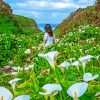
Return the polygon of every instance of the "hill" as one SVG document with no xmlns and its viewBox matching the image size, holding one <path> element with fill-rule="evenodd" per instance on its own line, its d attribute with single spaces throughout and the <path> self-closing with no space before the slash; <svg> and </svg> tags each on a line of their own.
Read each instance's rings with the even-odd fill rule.
<svg viewBox="0 0 100 100">
<path fill-rule="evenodd" d="M 12 14 L 12 10 L 13 11 L 9 5 L 6 3 L 2 1 L 4 0 L 1 0 L 0 3 L 0 32 L 3 33 L 8 33 L 9 32 L 15 34 L 26 33 L 30 34 L 28 33 L 36 33 L 37 30 L 39 33 L 39 30 L 36 23 L 34 19 L 29 18 L 22 16 Z"/>
<path fill-rule="evenodd" d="M 0 0 L 0 14 L 5 13 L 7 15 L 12 16 L 12 10 L 11 7 L 6 3 L 2 1 L 4 0 Z"/>
<path fill-rule="evenodd" d="M 14 18 L 17 22 L 19 26 L 25 34 L 29 34 L 38 33 L 39 31 L 38 27 L 34 19 L 29 18 L 22 16 L 18 15 L 14 15 Z"/>
<path fill-rule="evenodd" d="M 31 45 L 37 44 L 32 41 L 36 39 L 37 39 L 36 34 L 41 35 L 40 32 L 41 32 L 38 28 L 36 22 L 32 19 L 17 15 L 15 15 L 11 12 L 13 11 L 9 5 L 6 3 L 2 1 L 4 0 L 0 0 L 0 66 L 5 65 L 6 65 L 9 60 L 14 58 L 14 54 L 18 54 L 18 51 L 20 47 L 25 48 L 30 46 Z"/>
<path fill-rule="evenodd" d="M 34 20 L 30 18 L 24 17 L 25 16 L 14 15 L 14 17 L 18 23 L 20 27 L 27 27 L 38 28 L 36 23 L 35 20 Z"/>
<path fill-rule="evenodd" d="M 10 33 L 8 32 L 15 34 L 22 33 L 22 31 L 18 25 L 16 21 L 17 20 L 14 20 L 11 7 L 7 4 L 1 0 L 0 3 L 0 33 L 3 33 L 1 34 L 6 33 Z"/>
<path fill-rule="evenodd" d="M 61 36 L 61 35 L 71 31 L 71 30 L 75 28 L 79 28 L 79 26 L 84 25 L 89 25 L 96 26 L 100 27 L 100 1 L 98 0 L 97 0 L 96 4 L 93 6 L 89 6 L 86 8 L 82 8 L 84 9 L 80 8 L 75 11 L 75 12 L 70 14 L 70 16 L 63 20 L 62 23 L 57 26 L 54 32 L 59 36 Z"/>
</svg>

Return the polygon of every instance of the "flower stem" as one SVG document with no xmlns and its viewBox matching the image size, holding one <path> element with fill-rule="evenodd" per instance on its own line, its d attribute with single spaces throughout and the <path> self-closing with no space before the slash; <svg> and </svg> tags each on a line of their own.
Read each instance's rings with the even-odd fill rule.
<svg viewBox="0 0 100 100">
<path fill-rule="evenodd" d="M 45 100 L 48 100 L 48 95 L 46 95 L 44 96 Z"/>
<path fill-rule="evenodd" d="M 54 97 L 52 93 L 50 96 L 50 100 L 54 100 Z"/>
<path fill-rule="evenodd" d="M 76 91 L 74 94 L 75 97 L 74 100 L 78 100 L 78 97 Z"/>
</svg>

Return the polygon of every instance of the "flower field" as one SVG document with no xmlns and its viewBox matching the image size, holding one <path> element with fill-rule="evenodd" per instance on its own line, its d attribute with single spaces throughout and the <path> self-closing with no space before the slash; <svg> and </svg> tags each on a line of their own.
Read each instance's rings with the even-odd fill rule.
<svg viewBox="0 0 100 100">
<path fill-rule="evenodd" d="M 0 35 L 0 41 L 2 44 L 2 52 L 4 48 L 4 50 L 5 56 L 3 63 L 1 65 L 1 70 L 4 70 L 3 66 L 4 66 L 6 62 L 10 67 L 10 71 L 6 73 L 6 72 L 2 73 L 0 76 L 0 100 L 13 100 L 11 99 L 18 100 L 99 100 L 100 98 L 100 28 L 87 25 L 85 26 L 80 26 L 79 29 L 73 29 L 72 32 L 67 33 L 60 38 L 57 38 L 54 45 L 44 48 L 41 49 L 43 50 L 37 50 L 38 47 L 42 40 L 42 34 L 28 35 L 21 35 L 16 37 L 15 35 L 5 33 L 5 34 Z M 17 54 L 13 53 L 17 51 Z"/>
</svg>

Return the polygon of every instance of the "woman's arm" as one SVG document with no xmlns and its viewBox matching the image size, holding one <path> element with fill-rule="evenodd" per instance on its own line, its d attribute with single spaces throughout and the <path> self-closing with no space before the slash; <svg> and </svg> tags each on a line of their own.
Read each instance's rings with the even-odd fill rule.
<svg viewBox="0 0 100 100">
<path fill-rule="evenodd" d="M 39 50 L 45 45 L 47 41 L 48 35 L 49 34 L 45 33 L 43 39 L 43 43 L 41 44 L 40 45 L 38 49 Z"/>
<path fill-rule="evenodd" d="M 47 40 L 44 40 L 42 44 L 41 43 L 38 49 L 39 50 L 46 44 Z"/>
</svg>

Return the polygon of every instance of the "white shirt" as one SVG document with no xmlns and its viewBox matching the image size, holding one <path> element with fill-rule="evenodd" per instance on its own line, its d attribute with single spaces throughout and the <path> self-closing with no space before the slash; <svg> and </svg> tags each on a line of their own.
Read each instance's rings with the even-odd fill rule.
<svg viewBox="0 0 100 100">
<path fill-rule="evenodd" d="M 52 45 L 54 42 L 54 36 L 52 37 L 49 36 L 47 32 L 46 34 L 45 32 L 43 40 L 47 40 L 45 46 L 44 44 L 45 47 L 49 45 Z"/>
</svg>

